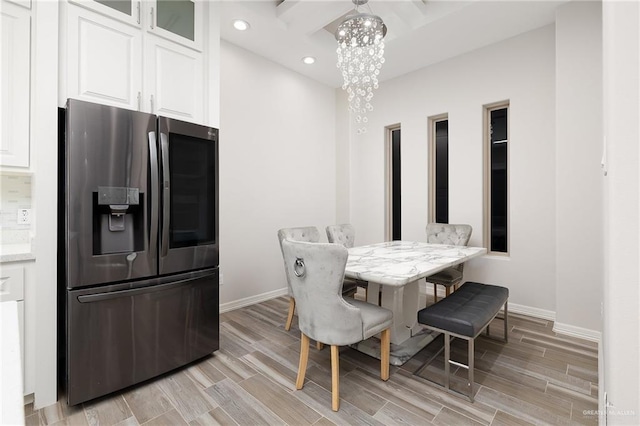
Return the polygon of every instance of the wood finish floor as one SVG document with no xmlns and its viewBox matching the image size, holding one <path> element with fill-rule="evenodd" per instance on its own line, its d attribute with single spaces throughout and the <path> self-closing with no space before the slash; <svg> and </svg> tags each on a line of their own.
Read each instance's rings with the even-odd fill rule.
<svg viewBox="0 0 640 426">
<path fill-rule="evenodd" d="M 476 341 L 476 394 L 474 403 L 441 390 L 413 374 L 441 346 L 441 338 L 426 348 L 402 367 L 392 367 L 389 382 L 379 380 L 379 361 L 348 348 L 342 348 L 340 354 L 340 389 L 341 405 L 338 413 L 331 410 L 330 350 L 317 351 L 312 343 L 304 389 L 295 390 L 300 344 L 296 318 L 290 333 L 283 330 L 289 300 L 278 298 L 269 301 L 222 314 L 220 329 L 220 350 L 214 355 L 175 372 L 115 394 L 74 407 L 68 407 L 62 402 L 34 411 L 31 403 L 24 408 L 27 425 L 277 425 L 458 425 L 597 424 L 598 373 L 598 349 L 595 343 L 557 335 L 552 330 L 553 322 L 514 314 L 509 315 L 509 344 L 504 344 L 480 337 Z M 435 378 L 442 373 L 441 354 L 420 373 Z M 463 362 L 466 355 L 466 343 L 457 339 L 452 346 L 452 357 Z M 502 321 L 496 319 L 491 332 L 501 336 Z M 467 377 L 464 371 L 455 373 L 460 383 Z"/>
</svg>

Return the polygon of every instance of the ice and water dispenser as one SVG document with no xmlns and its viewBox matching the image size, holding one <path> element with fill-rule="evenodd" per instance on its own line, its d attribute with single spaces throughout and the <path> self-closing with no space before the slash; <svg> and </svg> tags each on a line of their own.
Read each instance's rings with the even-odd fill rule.
<svg viewBox="0 0 640 426">
<path fill-rule="evenodd" d="M 143 250 L 145 237 L 143 200 L 144 194 L 138 188 L 124 187 L 98 187 L 98 191 L 93 193 L 93 249 L 94 255 L 121 253 L 131 253 Z"/>
</svg>

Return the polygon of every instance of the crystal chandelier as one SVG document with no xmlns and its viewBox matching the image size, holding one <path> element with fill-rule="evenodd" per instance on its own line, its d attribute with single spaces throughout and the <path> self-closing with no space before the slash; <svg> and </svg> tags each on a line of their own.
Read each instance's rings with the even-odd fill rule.
<svg viewBox="0 0 640 426">
<path fill-rule="evenodd" d="M 383 39 L 387 31 L 386 26 L 380 17 L 370 13 L 361 13 L 357 7 L 367 4 L 368 0 L 352 0 L 355 5 L 355 13 L 346 16 L 344 21 L 337 28 L 335 36 L 338 42 L 337 54 L 338 58 L 337 67 L 341 70 L 344 81 L 342 88 L 348 91 L 349 111 L 354 112 L 358 135 L 364 133 L 368 122 L 367 113 L 373 110 L 371 102 L 373 95 L 373 90 L 378 88 L 378 76 L 384 60 L 384 43 Z"/>
</svg>

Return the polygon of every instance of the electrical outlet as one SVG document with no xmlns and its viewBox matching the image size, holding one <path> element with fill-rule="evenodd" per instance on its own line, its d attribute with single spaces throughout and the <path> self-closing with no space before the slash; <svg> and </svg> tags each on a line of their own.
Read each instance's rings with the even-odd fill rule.
<svg viewBox="0 0 640 426">
<path fill-rule="evenodd" d="M 29 209 L 18 209 L 17 214 L 17 224 L 22 225 L 30 224 L 31 222 L 31 210 Z"/>
<path fill-rule="evenodd" d="M 223 274 L 220 270 L 219 275 L 219 285 L 222 286 L 223 284 Z"/>
</svg>

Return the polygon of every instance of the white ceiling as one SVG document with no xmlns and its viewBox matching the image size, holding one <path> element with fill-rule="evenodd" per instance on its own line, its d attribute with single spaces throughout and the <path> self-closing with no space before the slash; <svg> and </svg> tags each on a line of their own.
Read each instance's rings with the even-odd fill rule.
<svg viewBox="0 0 640 426">
<path fill-rule="evenodd" d="M 382 18 L 389 30 L 385 39 L 385 63 L 381 71 L 380 82 L 554 22 L 556 8 L 569 0 L 471 0 L 467 1 L 433 0 L 370 0 L 369 4 L 361 7 L 361 11 L 371 11 Z M 221 2 L 221 38 L 325 84 L 335 87 L 342 86 L 341 75 L 336 65 L 336 53 L 337 43 L 332 33 L 324 27 L 332 28 L 337 20 L 355 8 L 350 0 L 236 0 Z M 251 29 L 243 32 L 235 30 L 232 25 L 233 19 L 243 19 L 250 23 Z M 301 60 L 304 56 L 315 56 L 316 64 L 304 65 Z"/>
</svg>

